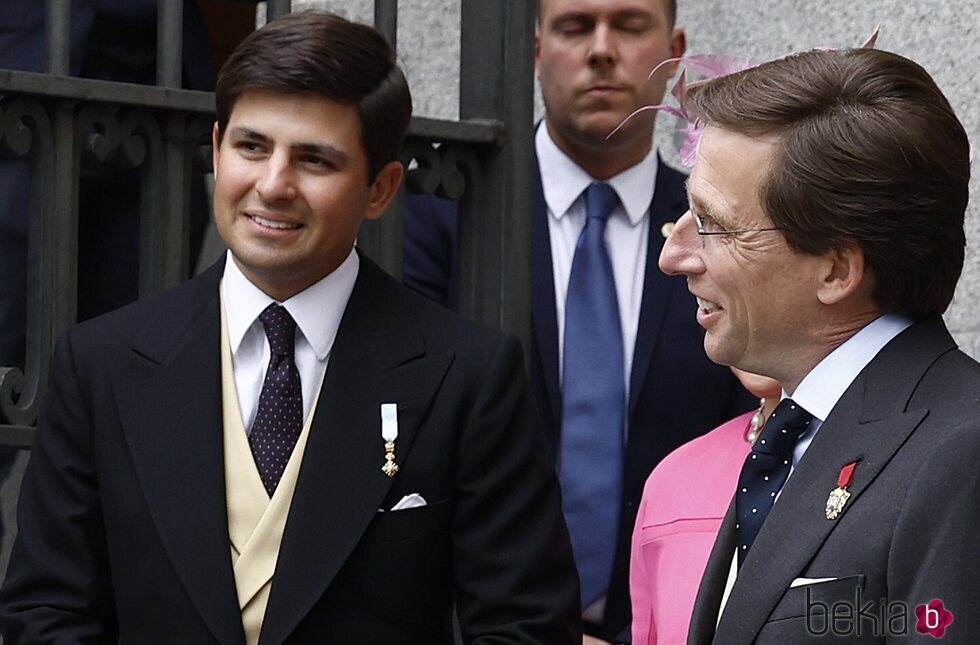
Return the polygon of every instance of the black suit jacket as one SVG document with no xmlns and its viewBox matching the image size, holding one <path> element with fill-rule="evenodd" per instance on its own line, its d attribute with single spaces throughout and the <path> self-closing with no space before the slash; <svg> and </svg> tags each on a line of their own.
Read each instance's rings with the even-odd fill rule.
<svg viewBox="0 0 980 645">
<path fill-rule="evenodd" d="M 617 549 L 601 634 L 607 639 L 628 639 L 631 614 L 628 586 L 630 539 L 645 480 L 656 464 L 675 448 L 756 405 L 727 368 L 712 363 L 703 351 L 703 331 L 695 320 L 696 302 L 681 276 L 667 276 L 660 272 L 657 263 L 664 241 L 661 230 L 664 223 L 677 221 L 687 209 L 685 176 L 660 161 L 653 199 L 650 208 L 649 240 L 642 301 L 631 376 L 626 457 Z M 536 161 L 532 221 L 532 324 L 530 374 L 532 389 L 553 449 L 557 451 L 560 439 L 561 405 L 558 371 L 558 333 L 547 209 Z M 457 289 L 455 235 L 456 203 L 426 195 L 409 195 L 405 216 L 404 279 L 409 286 L 438 301 L 453 306 Z"/>
<path fill-rule="evenodd" d="M 980 512 L 980 366 L 957 349 L 940 318 L 914 325 L 892 340 L 853 382 L 828 417 L 784 487 L 744 562 L 716 630 L 718 609 L 735 546 L 734 513 L 730 507 L 706 567 L 692 618 L 688 643 L 729 645 L 844 642 L 851 643 L 932 643 L 934 637 L 917 633 L 915 607 L 939 598 L 954 617 L 940 643 L 976 643 L 980 628 L 980 557 Z M 824 507 L 842 466 L 858 459 L 848 500 L 839 518 L 828 521 Z M 887 636 L 886 621 L 869 617 L 880 611 L 882 599 L 888 612 L 904 611 L 909 636 L 893 638 L 903 625 L 896 617 Z M 836 578 L 834 581 L 789 588 L 794 578 Z M 840 619 L 827 624 L 821 611 L 832 611 L 837 602 Z M 844 604 L 854 607 L 850 622 Z"/>
<path fill-rule="evenodd" d="M 577 582 L 551 458 L 534 418 L 517 341 L 461 320 L 397 284 L 363 257 L 360 272 L 333 346 L 284 533 L 260 643 L 452 643 L 451 613 L 455 602 L 464 640 L 473 643 L 579 643 Z M 19 534 L 0 602 L 5 643 L 20 643 L 242 643 L 243 635 L 231 564 L 224 485 L 219 353 L 219 263 L 200 277 L 172 291 L 76 327 L 60 340 L 19 506 Z M 385 477 L 379 410 L 382 401 L 399 404 L 398 475 Z M 411 510 L 381 512 L 409 493 L 421 493 L 429 505 Z"/>
</svg>

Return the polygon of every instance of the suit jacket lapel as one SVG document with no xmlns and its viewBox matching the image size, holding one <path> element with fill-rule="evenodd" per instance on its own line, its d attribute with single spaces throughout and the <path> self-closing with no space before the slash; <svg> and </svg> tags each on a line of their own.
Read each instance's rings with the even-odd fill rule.
<svg viewBox="0 0 980 645">
<path fill-rule="evenodd" d="M 729 506 L 720 528 L 702 576 L 691 617 L 688 639 L 689 645 L 704 645 L 711 642 L 714 634 L 721 600 L 728 577 L 735 546 L 735 508 L 733 499 Z"/>
<path fill-rule="evenodd" d="M 888 344 L 847 390 L 820 429 L 797 468 L 787 481 L 740 571 L 718 628 L 727 644 L 751 643 L 794 578 L 800 575 L 839 521 L 847 513 L 928 413 L 926 409 L 908 409 L 907 404 L 921 375 L 937 357 L 956 346 L 940 322 L 932 321 L 911 327 Z M 859 460 L 850 489 L 851 497 L 837 520 L 827 520 L 825 513 L 826 498 L 835 487 L 841 466 Z M 726 520 L 725 527 L 733 534 L 734 524 Z"/>
<path fill-rule="evenodd" d="M 658 168 L 654 193 L 649 212 L 650 221 L 648 246 L 642 299 L 631 375 L 629 411 L 632 413 L 641 392 L 650 367 L 651 360 L 669 304 L 674 292 L 680 290 L 686 296 L 686 284 L 682 277 L 666 275 L 659 270 L 658 261 L 665 240 L 661 232 L 662 226 L 668 222 L 675 222 L 687 209 L 687 200 L 683 186 L 684 176 L 666 165 L 658 157 Z"/>
<path fill-rule="evenodd" d="M 263 644 L 281 644 L 329 587 L 377 512 L 393 481 L 380 470 L 384 462 L 384 444 L 380 435 L 380 403 L 397 402 L 399 432 L 395 451 L 399 465 L 409 467 L 412 440 L 453 358 L 453 354 L 426 355 L 418 325 L 403 302 L 404 294 L 387 275 L 362 256 L 359 276 L 334 343 L 285 528 L 261 638 Z"/>
<path fill-rule="evenodd" d="M 561 417 L 559 378 L 559 357 L 556 302 L 547 210 L 536 152 L 534 156 L 534 166 L 532 231 L 532 352 L 536 352 L 544 380 L 549 409 L 542 411 L 548 419 L 554 419 L 551 441 L 557 446 L 557 435 Z"/>
<path fill-rule="evenodd" d="M 235 593 L 227 526 L 223 466 L 219 350 L 220 325 L 218 283 L 223 272 L 222 260 L 200 277 L 161 297 L 174 300 L 168 315 L 151 320 L 132 343 L 132 347 L 108 346 L 108 364 L 123 429 L 132 454 L 136 474 L 164 545 L 187 592 L 216 639 L 226 644 L 245 641 Z"/>
</svg>

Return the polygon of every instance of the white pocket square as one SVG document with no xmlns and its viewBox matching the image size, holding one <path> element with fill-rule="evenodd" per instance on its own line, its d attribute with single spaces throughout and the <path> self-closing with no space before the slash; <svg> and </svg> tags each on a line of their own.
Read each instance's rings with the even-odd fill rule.
<svg viewBox="0 0 980 645">
<path fill-rule="evenodd" d="M 792 588 L 813 585 L 826 582 L 834 581 L 839 579 L 835 577 L 815 578 L 800 577 L 793 580 L 790 585 L 790 588 Z"/>
<path fill-rule="evenodd" d="M 411 493 L 413 494 L 406 495 L 389 510 L 396 511 L 426 506 L 427 502 L 424 497 L 417 493 Z"/>
</svg>

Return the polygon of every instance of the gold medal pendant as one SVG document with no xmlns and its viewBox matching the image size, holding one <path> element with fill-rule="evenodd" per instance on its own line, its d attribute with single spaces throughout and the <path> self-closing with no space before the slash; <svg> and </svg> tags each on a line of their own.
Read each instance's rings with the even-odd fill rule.
<svg viewBox="0 0 980 645">
<path fill-rule="evenodd" d="M 828 497 L 825 508 L 825 512 L 827 520 L 834 520 L 838 518 L 851 495 L 846 488 L 851 485 L 855 468 L 858 462 L 854 461 L 843 466 L 840 471 L 837 481 L 837 487 L 831 491 Z"/>
<path fill-rule="evenodd" d="M 398 471 L 399 467 L 395 460 L 395 441 L 398 435 L 397 404 L 393 403 L 383 403 L 381 406 L 381 434 L 384 442 L 385 458 L 385 462 L 381 468 L 382 472 L 390 478 L 394 476 Z"/>
<path fill-rule="evenodd" d="M 850 496 L 850 493 L 842 487 L 838 487 L 833 490 L 828 497 L 825 510 L 827 519 L 832 520 L 836 519 L 839 515 Z"/>
<path fill-rule="evenodd" d="M 388 477 L 392 477 L 399 471 L 399 466 L 395 463 L 394 446 L 394 442 L 385 442 L 385 449 L 386 453 L 385 457 L 386 463 L 380 468 Z"/>
</svg>

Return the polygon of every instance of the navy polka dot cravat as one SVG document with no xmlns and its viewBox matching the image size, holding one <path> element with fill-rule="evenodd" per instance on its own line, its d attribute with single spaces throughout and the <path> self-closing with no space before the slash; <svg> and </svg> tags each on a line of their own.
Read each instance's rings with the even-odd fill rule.
<svg viewBox="0 0 980 645">
<path fill-rule="evenodd" d="M 738 562 L 741 566 L 790 472 L 793 448 L 806 431 L 812 419 L 812 415 L 788 398 L 780 402 L 767 421 L 762 432 L 745 461 L 740 474 L 736 496 L 736 531 Z"/>
<path fill-rule="evenodd" d="M 263 483 L 270 497 L 274 493 L 301 431 L 303 422 L 303 407 L 300 377 L 294 360 L 296 323 L 287 310 L 280 305 L 272 303 L 259 316 L 269 341 L 270 349 L 270 359 L 260 396 L 256 416 L 249 434 L 249 441 L 256 464 Z"/>
</svg>

